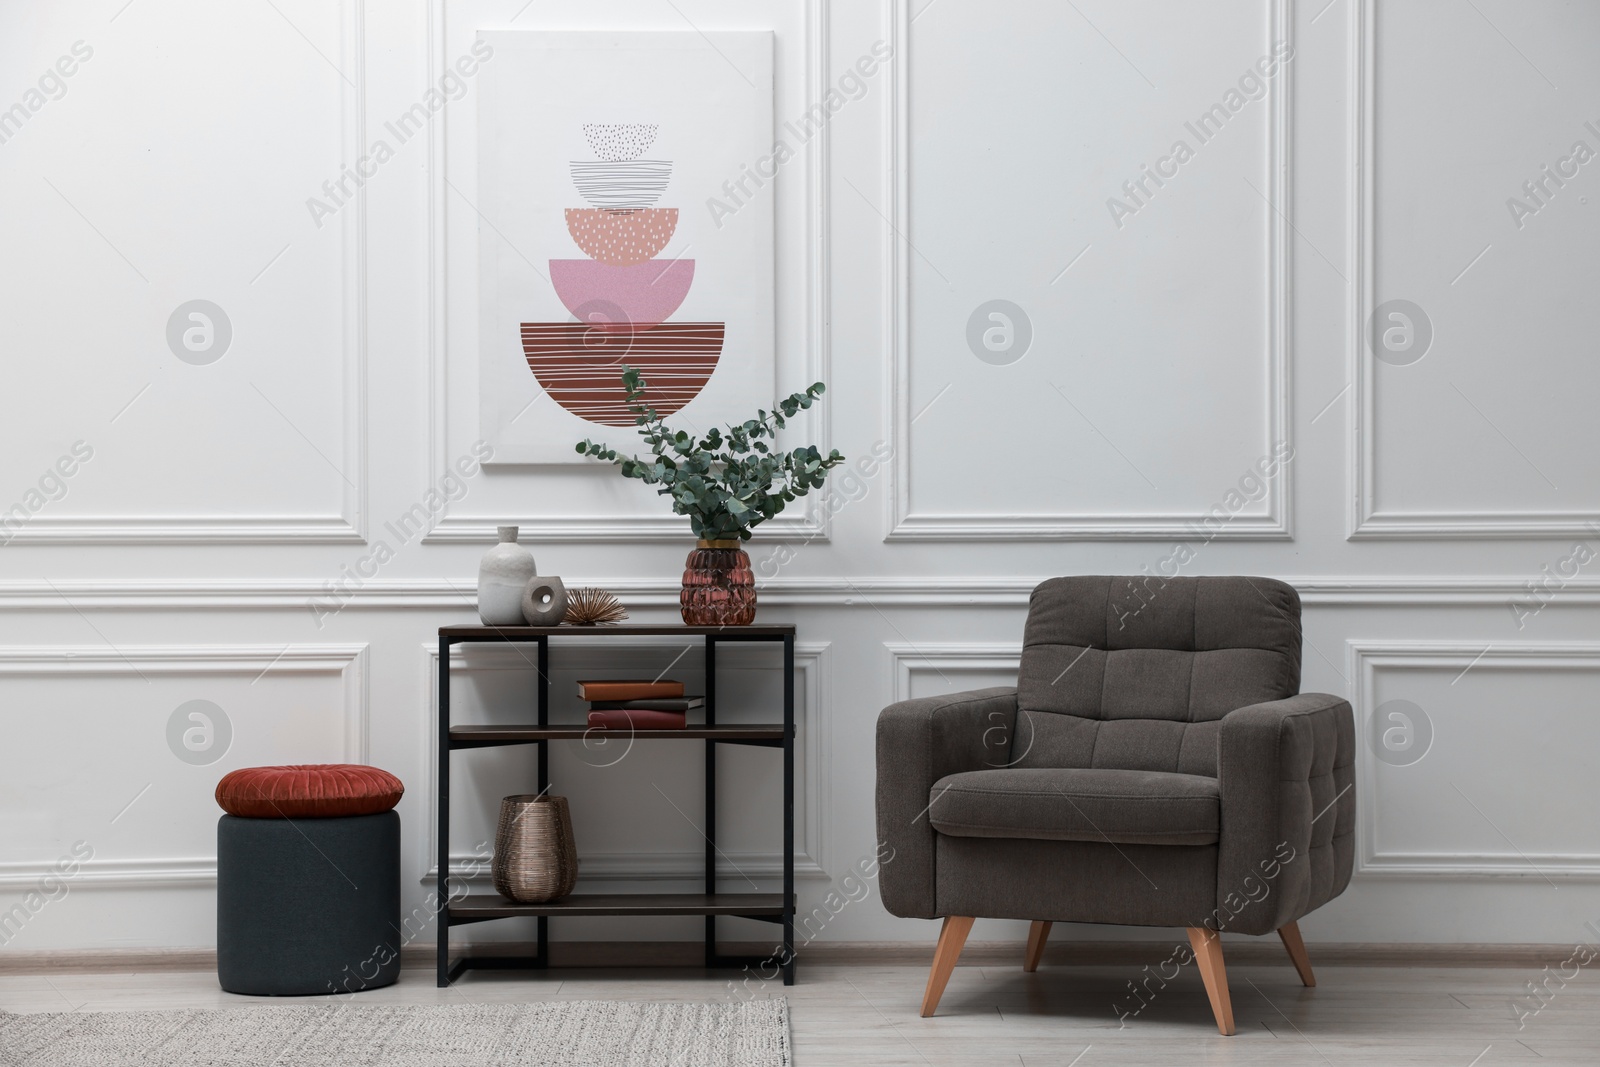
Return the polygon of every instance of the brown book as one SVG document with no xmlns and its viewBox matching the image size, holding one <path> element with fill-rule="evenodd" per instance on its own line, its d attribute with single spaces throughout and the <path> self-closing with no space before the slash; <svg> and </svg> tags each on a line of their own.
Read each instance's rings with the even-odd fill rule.
<svg viewBox="0 0 1600 1067">
<path fill-rule="evenodd" d="M 592 728 L 633 730 L 685 729 L 687 724 L 686 716 L 682 713 L 642 710 L 612 710 L 608 711 L 591 711 L 588 716 L 588 726 Z"/>
<path fill-rule="evenodd" d="M 671 680 L 579 680 L 578 685 L 578 696 L 585 701 L 621 701 L 643 699 L 679 698 L 685 694 L 683 682 Z"/>
</svg>

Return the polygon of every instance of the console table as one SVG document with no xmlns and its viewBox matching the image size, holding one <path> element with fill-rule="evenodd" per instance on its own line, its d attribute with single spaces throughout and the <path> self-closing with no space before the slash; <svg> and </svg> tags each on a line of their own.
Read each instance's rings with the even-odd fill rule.
<svg viewBox="0 0 1600 1067">
<path fill-rule="evenodd" d="M 548 965 L 548 921 L 551 916 L 600 916 L 623 915 L 704 916 L 705 965 L 709 967 L 753 965 L 767 958 L 719 954 L 716 945 L 716 916 L 736 916 L 781 924 L 784 950 L 781 963 L 784 985 L 794 984 L 793 933 L 796 904 L 794 877 L 794 745 L 796 736 L 794 702 L 794 626 L 694 627 L 679 625 L 618 625 L 589 627 L 525 627 L 449 626 L 439 628 L 438 701 L 437 845 L 439 900 L 437 935 L 438 986 L 446 987 L 467 968 L 542 968 Z M 448 891 L 451 760 L 454 751 L 506 745 L 537 745 L 537 787 L 542 794 L 548 787 L 548 743 L 555 741 L 580 741 L 592 732 L 585 724 L 549 723 L 549 662 L 551 637 L 599 639 L 644 636 L 704 638 L 705 724 L 679 729 L 630 731 L 634 740 L 704 741 L 705 805 L 704 892 L 700 894 L 618 893 L 594 894 L 580 892 L 542 905 L 519 904 L 497 895 L 468 895 L 451 903 Z M 781 748 L 783 767 L 783 893 L 718 893 L 716 865 L 716 757 L 720 744 Z M 452 727 L 450 715 L 450 657 L 453 644 L 522 642 L 537 645 L 537 719 L 533 724 Z M 783 655 L 783 719 L 781 724 L 719 725 L 716 719 L 716 646 L 731 642 L 781 642 Z M 451 963 L 449 937 L 452 927 L 509 917 L 537 917 L 537 956 L 462 956 Z"/>
</svg>

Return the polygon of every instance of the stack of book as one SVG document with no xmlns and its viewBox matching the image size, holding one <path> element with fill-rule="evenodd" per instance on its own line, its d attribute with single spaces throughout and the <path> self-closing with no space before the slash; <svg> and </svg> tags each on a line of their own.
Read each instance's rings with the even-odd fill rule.
<svg viewBox="0 0 1600 1067">
<path fill-rule="evenodd" d="M 685 696 L 683 682 L 662 679 L 642 681 L 628 680 L 578 681 L 578 696 L 591 704 L 587 724 L 593 728 L 652 730 L 686 728 L 688 712 L 704 707 L 703 696 Z"/>
</svg>

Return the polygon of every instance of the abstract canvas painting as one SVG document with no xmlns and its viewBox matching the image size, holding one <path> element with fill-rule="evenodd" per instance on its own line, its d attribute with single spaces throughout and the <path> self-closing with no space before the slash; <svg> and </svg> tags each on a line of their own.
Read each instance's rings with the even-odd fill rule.
<svg viewBox="0 0 1600 1067">
<path fill-rule="evenodd" d="M 775 390 L 774 275 L 774 192 L 781 165 L 773 159 L 772 35 L 766 32 L 483 32 L 494 56 L 481 68 L 477 160 L 481 433 L 501 463 L 579 462 L 573 443 L 606 427 L 634 425 L 620 380 L 624 366 L 639 368 L 648 384 L 648 402 L 689 430 L 744 419 L 751 408 L 769 405 Z"/>
</svg>

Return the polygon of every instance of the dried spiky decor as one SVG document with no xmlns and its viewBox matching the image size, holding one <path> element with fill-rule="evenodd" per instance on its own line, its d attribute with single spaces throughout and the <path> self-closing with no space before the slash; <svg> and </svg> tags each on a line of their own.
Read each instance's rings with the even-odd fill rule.
<svg viewBox="0 0 1600 1067">
<path fill-rule="evenodd" d="M 569 589 L 568 604 L 564 620 L 566 624 L 584 626 L 616 624 L 628 618 L 628 614 L 614 595 L 602 589 L 587 587 Z"/>
</svg>

